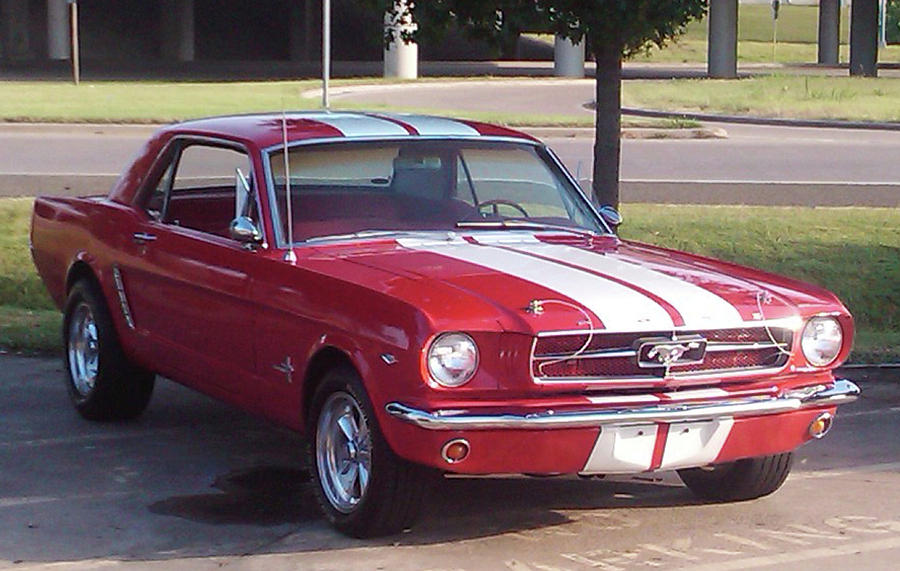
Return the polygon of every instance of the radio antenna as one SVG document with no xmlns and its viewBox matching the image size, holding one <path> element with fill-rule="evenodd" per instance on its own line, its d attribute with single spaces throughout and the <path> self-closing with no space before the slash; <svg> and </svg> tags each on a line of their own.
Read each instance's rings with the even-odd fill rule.
<svg viewBox="0 0 900 571">
<path fill-rule="evenodd" d="M 331 59 L 331 0 L 323 0 L 322 7 L 323 11 L 322 16 L 322 106 L 325 111 L 329 111 L 330 104 L 329 97 L 329 90 Z"/>
<path fill-rule="evenodd" d="M 286 113 L 282 108 L 282 122 L 283 152 L 285 179 L 286 205 L 287 232 L 288 250 L 285 255 L 284 260 L 290 263 L 296 263 L 297 259 L 294 249 L 293 230 L 292 197 L 290 167 L 288 143 L 287 124 Z"/>
</svg>

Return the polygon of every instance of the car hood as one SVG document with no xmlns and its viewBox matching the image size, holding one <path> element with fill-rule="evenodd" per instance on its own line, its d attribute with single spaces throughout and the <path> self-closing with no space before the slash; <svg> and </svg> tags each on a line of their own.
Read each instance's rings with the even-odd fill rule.
<svg viewBox="0 0 900 571">
<path fill-rule="evenodd" d="M 483 326 L 485 316 L 476 309 L 488 304 L 494 310 L 491 318 L 501 329 L 533 334 L 538 332 L 593 329 L 619 332 L 693 330 L 737 328 L 759 322 L 794 318 L 824 311 L 845 311 L 835 297 L 825 290 L 796 281 L 736 265 L 643 244 L 624 242 L 610 235 L 591 238 L 507 231 L 464 234 L 412 235 L 390 240 L 320 248 L 358 266 L 406 277 L 407 287 L 397 288 L 395 283 L 391 292 L 420 309 L 443 329 L 473 327 L 465 318 L 478 313 Z"/>
</svg>

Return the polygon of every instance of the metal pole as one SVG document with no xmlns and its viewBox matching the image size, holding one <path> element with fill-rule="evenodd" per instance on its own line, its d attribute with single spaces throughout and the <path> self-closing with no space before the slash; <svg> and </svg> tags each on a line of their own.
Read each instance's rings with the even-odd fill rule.
<svg viewBox="0 0 900 571">
<path fill-rule="evenodd" d="M 70 5 L 71 45 L 71 56 L 73 79 L 76 86 L 80 84 L 80 64 L 79 41 L 79 31 L 78 8 L 77 1 L 71 0 Z"/>
<path fill-rule="evenodd" d="M 778 21 L 777 17 L 773 22 L 773 51 L 772 58 L 773 64 L 777 63 L 777 41 Z"/>
<path fill-rule="evenodd" d="M 887 19 L 887 0 L 880 0 L 879 19 L 879 44 L 882 48 L 887 47 L 886 33 Z"/>
<path fill-rule="evenodd" d="M 737 73 L 738 0 L 710 0 L 709 4 L 708 29 L 709 33 L 708 46 L 708 75 L 712 78 L 735 78 Z"/>
<path fill-rule="evenodd" d="M 330 19 L 331 9 L 331 5 L 330 0 L 323 0 L 323 17 L 322 30 L 323 40 L 322 50 L 323 68 L 322 77 L 323 81 L 322 104 L 325 110 L 329 110 L 329 89 L 331 54 L 331 23 Z"/>
</svg>

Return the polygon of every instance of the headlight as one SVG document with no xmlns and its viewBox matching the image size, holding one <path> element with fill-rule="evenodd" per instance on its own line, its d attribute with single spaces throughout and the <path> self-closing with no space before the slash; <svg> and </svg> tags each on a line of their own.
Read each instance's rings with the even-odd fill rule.
<svg viewBox="0 0 900 571">
<path fill-rule="evenodd" d="M 837 319 L 830 317 L 814 317 L 808 321 L 802 332 L 801 345 L 804 356 L 810 364 L 819 367 L 823 367 L 832 363 L 838 356 L 842 347 L 843 337 L 842 329 Z"/>
<path fill-rule="evenodd" d="M 448 387 L 458 387 L 469 381 L 476 371 L 478 364 L 478 351 L 474 340 L 468 335 L 464 333 L 445 333 L 435 339 L 428 350 L 427 359 L 428 370 L 432 378 L 441 385 Z"/>
</svg>

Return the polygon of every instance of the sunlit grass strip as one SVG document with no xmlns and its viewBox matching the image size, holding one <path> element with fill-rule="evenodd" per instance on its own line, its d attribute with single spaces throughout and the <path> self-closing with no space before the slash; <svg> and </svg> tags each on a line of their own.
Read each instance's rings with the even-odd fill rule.
<svg viewBox="0 0 900 571">
<path fill-rule="evenodd" d="M 626 106 L 674 111 L 733 114 L 766 117 L 776 117 L 870 121 L 900 121 L 900 78 L 818 77 L 812 76 L 774 75 L 754 77 L 740 80 L 703 80 L 641 81 L 626 82 L 623 87 L 623 102 Z"/>
</svg>

